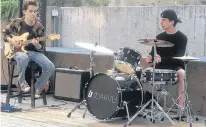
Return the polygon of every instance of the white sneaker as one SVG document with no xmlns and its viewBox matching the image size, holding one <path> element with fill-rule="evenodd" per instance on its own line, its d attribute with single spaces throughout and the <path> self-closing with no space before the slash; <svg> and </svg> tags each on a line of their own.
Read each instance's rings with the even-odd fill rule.
<svg viewBox="0 0 206 127">
<path fill-rule="evenodd" d="M 41 97 L 40 93 L 41 93 L 39 89 L 36 89 L 35 94 L 35 98 L 37 99 Z"/>
<path fill-rule="evenodd" d="M 21 90 L 24 92 L 29 92 L 30 91 L 30 87 L 26 81 L 23 81 L 20 85 Z"/>
</svg>

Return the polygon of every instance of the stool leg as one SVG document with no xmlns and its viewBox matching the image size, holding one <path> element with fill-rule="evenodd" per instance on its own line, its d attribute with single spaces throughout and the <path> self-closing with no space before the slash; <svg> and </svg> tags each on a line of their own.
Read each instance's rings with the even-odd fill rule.
<svg viewBox="0 0 206 127">
<path fill-rule="evenodd" d="M 18 103 L 22 103 L 22 100 L 23 96 L 22 98 L 22 93 L 19 82 L 18 83 Z"/>
<path fill-rule="evenodd" d="M 34 77 L 34 68 L 35 67 L 31 66 L 31 107 L 34 108 L 35 108 L 35 90 Z"/>
<path fill-rule="evenodd" d="M 43 104 L 46 105 L 47 105 L 46 94 L 44 89 L 42 93 L 43 99 Z"/>
<path fill-rule="evenodd" d="M 14 69 L 14 65 L 10 65 L 8 62 L 8 68 L 9 78 L 9 82 L 7 90 L 6 103 L 6 105 L 9 105 L 10 101 L 11 88 L 12 84 L 13 74 Z"/>
</svg>

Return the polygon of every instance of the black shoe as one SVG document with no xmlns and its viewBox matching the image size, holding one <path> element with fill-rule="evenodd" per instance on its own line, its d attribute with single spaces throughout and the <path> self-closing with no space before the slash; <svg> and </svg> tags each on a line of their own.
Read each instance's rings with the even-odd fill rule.
<svg viewBox="0 0 206 127">
<path fill-rule="evenodd" d="M 171 119 L 174 119 L 179 121 L 180 120 L 181 121 L 185 121 L 183 120 L 187 117 L 183 115 L 180 117 L 181 116 L 176 116 Z"/>
</svg>

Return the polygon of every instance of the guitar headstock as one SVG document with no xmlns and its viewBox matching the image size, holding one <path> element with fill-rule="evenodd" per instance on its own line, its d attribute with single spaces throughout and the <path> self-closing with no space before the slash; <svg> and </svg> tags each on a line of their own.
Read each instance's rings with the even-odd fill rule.
<svg viewBox="0 0 206 127">
<path fill-rule="evenodd" d="M 51 34 L 47 36 L 48 39 L 53 40 L 58 39 L 59 41 L 60 37 L 60 34 Z"/>
</svg>

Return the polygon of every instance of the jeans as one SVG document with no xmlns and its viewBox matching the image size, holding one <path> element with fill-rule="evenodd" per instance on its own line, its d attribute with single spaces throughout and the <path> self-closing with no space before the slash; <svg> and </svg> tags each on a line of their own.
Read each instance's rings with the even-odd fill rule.
<svg viewBox="0 0 206 127">
<path fill-rule="evenodd" d="M 37 89 L 42 90 L 44 89 L 46 83 L 49 79 L 53 72 L 54 72 L 55 68 L 54 64 L 42 53 L 40 52 L 31 51 L 27 51 L 27 53 L 23 52 L 16 52 L 14 56 L 15 61 L 16 60 L 19 71 L 19 75 L 18 80 L 20 84 L 25 81 L 25 72 L 28 64 L 30 60 L 31 60 L 37 63 L 42 69 L 42 73 L 41 75 L 36 82 L 35 85 Z"/>
</svg>

